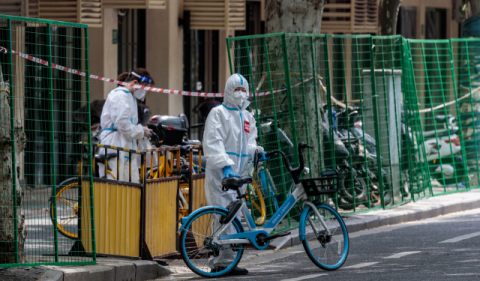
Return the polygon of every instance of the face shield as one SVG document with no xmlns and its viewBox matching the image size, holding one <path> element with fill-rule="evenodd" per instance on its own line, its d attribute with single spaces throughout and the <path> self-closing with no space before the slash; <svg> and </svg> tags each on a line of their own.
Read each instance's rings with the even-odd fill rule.
<svg viewBox="0 0 480 281">
<path fill-rule="evenodd" d="M 138 78 L 140 78 L 140 83 L 143 83 L 143 85 L 141 86 L 150 87 L 151 83 L 152 83 L 152 79 L 145 76 L 140 75 L 134 72 L 131 72 L 132 75 Z M 138 100 L 144 101 L 146 94 L 147 91 L 144 89 L 136 89 L 134 92 L 134 94 L 135 98 L 140 99 Z"/>
</svg>

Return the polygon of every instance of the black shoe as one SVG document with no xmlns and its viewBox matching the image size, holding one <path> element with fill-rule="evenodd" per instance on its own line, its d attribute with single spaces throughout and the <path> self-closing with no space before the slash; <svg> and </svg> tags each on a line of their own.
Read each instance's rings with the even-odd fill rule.
<svg viewBox="0 0 480 281">
<path fill-rule="evenodd" d="M 236 267 L 228 274 L 231 275 L 246 275 L 250 272 L 247 269 L 238 267 Z"/>
<path fill-rule="evenodd" d="M 215 273 L 225 270 L 225 267 L 216 267 L 215 269 L 211 269 L 211 273 Z"/>
</svg>

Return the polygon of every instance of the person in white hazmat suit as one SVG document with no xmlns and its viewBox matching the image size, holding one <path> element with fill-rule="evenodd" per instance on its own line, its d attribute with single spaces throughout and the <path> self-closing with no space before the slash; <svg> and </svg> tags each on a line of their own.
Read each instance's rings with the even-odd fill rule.
<svg viewBox="0 0 480 281">
<path fill-rule="evenodd" d="M 208 164 L 206 168 L 205 192 L 208 205 L 226 207 L 231 202 L 236 200 L 237 195 L 235 190 L 223 191 L 221 182 L 223 178 L 244 176 L 248 175 L 247 168 L 248 162 L 253 160 L 256 151 L 261 151 L 259 155 L 261 160 L 266 160 L 265 153 L 256 143 L 257 131 L 255 119 L 246 109 L 250 103 L 247 99 L 249 95 L 247 80 L 239 74 L 234 74 L 227 80 L 224 95 L 224 100 L 221 106 L 217 106 L 211 110 L 206 121 L 203 142 L 204 154 Z M 221 246 L 218 256 L 210 258 L 209 265 L 213 272 L 222 270 L 233 262 L 237 253 L 228 246 Z M 236 267 L 230 274 L 241 275 L 248 274 L 248 270 Z M 237 233 L 231 224 L 223 234 Z M 213 228 L 218 228 L 220 222 L 216 222 Z M 242 195 L 245 191 L 246 185 L 241 190 Z"/>
<path fill-rule="evenodd" d="M 100 143 L 135 150 L 139 149 L 139 141 L 141 148 L 151 147 L 147 140 L 151 135 L 151 130 L 138 124 L 137 99 L 141 100 L 145 99 L 146 91 L 138 88 L 125 86 L 120 86 L 109 93 L 103 108 L 101 119 L 101 127 L 104 129 L 100 135 Z M 123 73 L 118 76 L 117 80 L 143 86 L 150 86 L 154 84 L 153 80 L 145 69 L 137 67 L 136 71 Z M 120 151 L 119 171 L 120 175 L 117 175 L 117 161 L 116 157 L 112 158 L 108 161 L 108 165 L 115 177 L 121 181 L 129 181 L 129 153 Z M 131 169 L 131 182 L 135 183 L 139 183 L 139 174 L 140 156 L 136 154 L 132 154 Z M 99 162 L 99 176 L 104 178 L 104 164 Z M 105 154 L 105 149 L 99 148 L 99 155 Z M 107 153 L 115 153 L 118 151 L 109 149 Z M 106 178 L 113 179 L 113 177 L 108 173 Z"/>
</svg>

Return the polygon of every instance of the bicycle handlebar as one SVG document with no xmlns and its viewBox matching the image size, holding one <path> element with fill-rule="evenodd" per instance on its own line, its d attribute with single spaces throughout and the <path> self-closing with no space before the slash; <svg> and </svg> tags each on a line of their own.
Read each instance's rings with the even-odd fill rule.
<svg viewBox="0 0 480 281">
<path fill-rule="evenodd" d="M 278 150 L 267 153 L 266 153 L 265 157 L 276 157 L 279 153 L 282 157 L 287 170 L 290 172 L 295 183 L 295 184 L 299 184 L 300 182 L 300 177 L 299 177 L 301 173 L 304 169 L 305 167 L 305 163 L 302 151 L 306 148 L 314 148 L 303 142 L 300 142 L 298 145 L 299 158 L 300 166 L 296 168 L 293 168 L 290 163 L 284 152 Z"/>
</svg>

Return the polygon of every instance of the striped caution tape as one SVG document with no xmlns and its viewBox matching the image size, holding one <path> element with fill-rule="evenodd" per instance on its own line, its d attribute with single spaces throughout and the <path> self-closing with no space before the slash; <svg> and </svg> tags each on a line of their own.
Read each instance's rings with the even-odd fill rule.
<svg viewBox="0 0 480 281">
<path fill-rule="evenodd" d="M 136 84 L 129 83 L 91 74 L 90 73 L 89 78 L 98 80 L 122 85 L 139 89 L 143 89 L 149 91 L 169 94 L 178 95 L 188 96 L 203 97 L 222 97 L 225 95 L 222 93 L 213 93 L 191 92 L 187 91 L 173 90 L 158 88 L 143 86 Z M 11 53 L 26 59 L 40 64 L 45 66 L 49 65 L 48 61 L 38 58 L 19 52 L 12 50 Z M 52 62 L 52 67 L 59 70 L 81 76 L 87 76 L 85 72 L 66 67 L 53 63 Z M 286 87 L 279 90 L 257 93 L 256 96 L 263 96 L 267 95 L 281 92 L 286 91 Z M 292 86 L 292 88 L 300 85 L 309 81 L 315 78 L 313 76 L 300 82 Z M 8 53 L 8 50 L 4 47 L 0 46 L 0 52 Z M 250 96 L 254 96 L 251 93 Z"/>
</svg>

